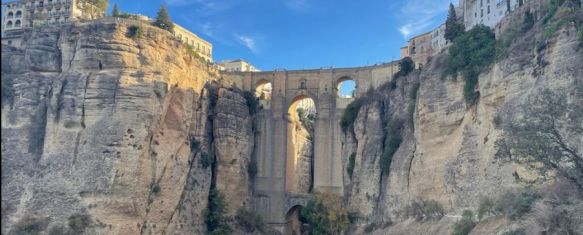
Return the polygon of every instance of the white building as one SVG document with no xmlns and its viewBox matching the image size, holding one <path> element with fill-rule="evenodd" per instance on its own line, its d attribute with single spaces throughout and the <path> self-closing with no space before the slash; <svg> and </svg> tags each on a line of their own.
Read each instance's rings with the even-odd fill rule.
<svg viewBox="0 0 583 235">
<path fill-rule="evenodd" d="M 226 60 L 222 62 L 218 63 L 219 67 L 221 71 L 232 72 L 260 72 L 260 70 L 256 69 L 253 65 L 241 59 L 236 59 L 238 60 Z"/>
<path fill-rule="evenodd" d="M 446 25 L 447 24 L 443 23 L 432 31 L 431 34 L 431 47 L 433 48 L 433 52 L 438 54 L 441 50 L 449 45 L 449 43 L 445 38 L 445 33 Z"/>
<path fill-rule="evenodd" d="M 475 25 L 482 24 L 492 28 L 499 22 L 500 22 L 505 15 L 519 7 L 519 2 L 525 2 L 529 0 L 518 1 L 520 0 L 460 0 L 460 7 L 462 8 L 464 23 L 466 30 L 472 29 Z"/>
</svg>

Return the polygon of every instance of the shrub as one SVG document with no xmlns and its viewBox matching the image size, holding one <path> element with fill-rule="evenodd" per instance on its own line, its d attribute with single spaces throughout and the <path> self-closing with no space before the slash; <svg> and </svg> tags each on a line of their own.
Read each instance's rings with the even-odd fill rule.
<svg viewBox="0 0 583 235">
<path fill-rule="evenodd" d="M 385 139 L 385 144 L 382 156 L 381 157 L 381 169 L 383 174 L 388 175 L 393 155 L 398 149 L 402 141 L 401 130 L 403 125 L 403 121 L 399 118 L 394 118 L 389 122 L 388 127 L 387 133 Z"/>
<path fill-rule="evenodd" d="M 252 233 L 256 231 L 263 232 L 264 232 L 265 228 L 265 224 L 262 217 L 257 213 L 253 211 L 249 210 L 245 208 L 239 208 L 236 213 L 235 218 L 238 224 L 242 227 L 244 231 L 248 233 Z"/>
<path fill-rule="evenodd" d="M 346 107 L 341 118 L 341 127 L 343 132 L 345 133 L 349 130 L 351 130 L 360 110 L 360 109 L 364 102 L 362 98 L 357 98 Z"/>
<path fill-rule="evenodd" d="M 201 142 L 193 137 L 190 140 L 190 144 L 191 152 L 195 152 L 198 151 L 200 146 Z"/>
<path fill-rule="evenodd" d="M 448 62 L 445 72 L 446 74 L 455 75 L 460 71 L 465 78 L 464 95 L 466 102 L 470 104 L 474 102 L 478 95 L 475 88 L 478 83 L 478 76 L 485 68 L 493 63 L 496 55 L 496 45 L 495 36 L 491 29 L 483 25 L 478 25 L 473 28 L 464 34 L 455 39 L 453 44 L 449 49 L 450 56 Z"/>
<path fill-rule="evenodd" d="M 355 165 L 356 157 L 356 153 L 353 152 L 349 157 L 348 162 L 347 171 L 349 175 L 350 178 L 352 179 L 354 169 Z"/>
<path fill-rule="evenodd" d="M 513 190 L 505 192 L 496 202 L 496 211 L 500 212 L 510 219 L 513 220 L 520 218 L 523 215 L 531 211 L 533 203 L 540 199 L 539 194 L 531 190 L 524 189 L 522 190 Z"/>
<path fill-rule="evenodd" d="M 246 99 L 246 103 L 249 108 L 249 112 L 251 116 L 252 115 L 256 114 L 257 110 L 257 108 L 259 105 L 259 101 L 252 92 L 248 91 L 245 91 L 243 94 L 244 98 Z"/>
<path fill-rule="evenodd" d="M 478 214 L 478 219 L 480 220 L 486 216 L 489 215 L 493 215 L 495 212 L 495 205 L 493 200 L 487 197 L 483 198 L 482 198 L 479 205 Z"/>
<path fill-rule="evenodd" d="M 206 153 L 207 152 L 202 152 L 199 161 L 200 165 L 204 168 L 202 169 L 206 169 L 212 164 L 213 160 L 210 154 Z"/>
<path fill-rule="evenodd" d="M 399 70 L 394 76 L 392 81 L 400 77 L 406 76 L 411 72 L 414 70 L 415 66 L 414 62 L 411 57 L 405 57 L 399 61 Z"/>
<path fill-rule="evenodd" d="M 10 102 L 13 98 L 14 96 L 13 81 L 11 76 L 7 76 L 3 74 L 2 74 L 0 78 L 1 84 L 1 89 L 0 93 L 1 95 L 1 103 L 3 104 L 6 102 Z"/>
<path fill-rule="evenodd" d="M 462 219 L 461 219 L 454 224 L 453 227 L 452 235 L 465 235 L 469 234 L 476 225 L 476 221 L 474 219 L 474 215 L 472 211 L 470 210 L 465 210 L 462 215 Z"/>
<path fill-rule="evenodd" d="M 402 214 L 406 218 L 413 218 L 418 221 L 424 221 L 429 219 L 436 220 L 441 219 L 445 213 L 443 206 L 436 201 L 432 200 L 418 200 L 420 201 L 415 200 L 404 208 Z"/>
<path fill-rule="evenodd" d="M 154 183 L 152 186 L 152 191 L 154 194 L 158 194 L 161 190 L 161 188 L 158 183 Z"/>
<path fill-rule="evenodd" d="M 74 234 L 82 234 L 85 230 L 91 223 L 91 219 L 89 215 L 85 214 L 74 214 L 68 218 L 68 223 L 70 230 L 76 233 Z"/>
<path fill-rule="evenodd" d="M 309 225 L 309 230 L 310 234 L 342 234 L 342 231 L 348 228 L 350 222 L 349 219 L 348 212 L 342 205 L 342 198 L 336 194 L 330 193 L 315 193 L 313 197 L 301 211 L 300 213 Z"/>
<path fill-rule="evenodd" d="M 14 224 L 13 228 L 10 232 L 9 234 L 12 235 L 36 235 L 41 233 L 41 231 L 45 230 L 48 224 L 48 218 L 42 218 L 27 216 L 25 216 L 16 223 Z"/>
<path fill-rule="evenodd" d="M 127 36 L 131 38 L 140 38 L 143 33 L 143 28 L 141 26 L 135 25 L 131 25 L 133 26 L 129 26 L 127 32 Z"/>
<path fill-rule="evenodd" d="M 209 195 L 208 202 L 208 206 L 203 212 L 203 213 L 207 227 L 208 234 L 219 235 L 224 235 L 231 234 L 232 230 L 228 223 L 228 218 L 226 215 L 226 203 L 224 197 L 224 195 L 215 188 L 211 188 Z"/>
</svg>

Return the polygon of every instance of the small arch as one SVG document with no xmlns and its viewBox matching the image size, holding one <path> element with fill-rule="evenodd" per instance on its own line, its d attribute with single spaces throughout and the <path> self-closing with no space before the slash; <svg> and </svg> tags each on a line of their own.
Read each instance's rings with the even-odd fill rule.
<svg viewBox="0 0 583 235">
<path fill-rule="evenodd" d="M 351 78 L 347 76 L 346 76 L 339 78 L 336 83 L 336 89 L 338 97 L 347 98 L 354 98 L 356 91 L 357 86 L 356 81 Z"/>
<path fill-rule="evenodd" d="M 20 20 L 16 20 L 15 24 L 15 28 L 16 26 L 17 28 L 21 26 L 21 21 Z"/>
<path fill-rule="evenodd" d="M 12 28 L 13 26 L 13 22 L 12 21 L 8 21 L 6 27 L 7 28 Z"/>
<path fill-rule="evenodd" d="M 270 104 L 272 95 L 273 87 L 272 83 L 269 81 L 265 79 L 260 79 L 255 85 L 255 95 L 259 100 L 261 110 L 262 109 L 270 109 Z"/>
<path fill-rule="evenodd" d="M 17 11 L 15 16 L 16 18 L 20 18 L 22 16 L 22 12 L 20 10 L 18 11 Z"/>
<path fill-rule="evenodd" d="M 305 219 L 301 215 L 301 211 L 304 207 L 300 205 L 296 205 L 291 208 L 290 208 L 286 214 L 285 221 L 285 229 L 284 234 L 287 235 L 298 235 L 305 234 L 307 231 L 307 224 Z"/>
<path fill-rule="evenodd" d="M 307 81 L 305 78 L 300 80 L 300 84 L 299 89 L 307 89 Z"/>
<path fill-rule="evenodd" d="M 10 11 L 7 16 L 8 19 L 12 19 L 14 17 L 14 13 L 11 11 Z"/>
</svg>

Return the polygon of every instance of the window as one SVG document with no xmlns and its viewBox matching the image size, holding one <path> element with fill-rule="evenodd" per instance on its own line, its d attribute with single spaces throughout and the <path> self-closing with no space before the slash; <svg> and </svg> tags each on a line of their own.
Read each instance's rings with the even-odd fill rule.
<svg viewBox="0 0 583 235">
<path fill-rule="evenodd" d="M 483 0 L 480 0 L 480 7 L 484 6 L 483 5 Z"/>
<path fill-rule="evenodd" d="M 13 26 L 13 25 L 12 21 L 8 21 L 7 26 L 6 24 L 6 28 L 12 28 Z"/>
<path fill-rule="evenodd" d="M 17 11 L 16 14 L 16 18 L 20 18 L 22 16 L 22 12 L 21 11 Z"/>
<path fill-rule="evenodd" d="M 9 12 L 7 18 L 10 19 L 14 17 L 14 16 L 13 12 Z"/>
<path fill-rule="evenodd" d="M 39 7 L 43 7 L 44 6 L 44 2 L 42 1 L 40 1 L 38 5 Z"/>
<path fill-rule="evenodd" d="M 20 20 L 16 20 L 15 25 L 15 27 L 20 27 L 21 25 L 21 21 Z"/>
<path fill-rule="evenodd" d="M 488 6 L 487 9 L 487 14 L 490 14 L 490 6 Z"/>
<path fill-rule="evenodd" d="M 11 45 L 12 43 L 12 41 L 10 40 L 8 40 L 8 45 Z"/>
<path fill-rule="evenodd" d="M 483 9 L 481 9 L 481 17 L 483 17 Z"/>
</svg>

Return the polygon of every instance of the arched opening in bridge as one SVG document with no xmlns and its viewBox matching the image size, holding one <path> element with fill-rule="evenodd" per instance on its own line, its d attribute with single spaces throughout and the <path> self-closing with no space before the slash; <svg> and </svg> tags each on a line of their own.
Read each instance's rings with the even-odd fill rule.
<svg viewBox="0 0 583 235">
<path fill-rule="evenodd" d="M 293 193 L 310 193 L 313 186 L 313 180 L 314 174 L 313 170 L 314 154 L 314 131 L 316 116 L 316 106 L 314 100 L 304 95 L 299 95 L 291 103 L 288 110 L 289 120 L 288 119 L 287 138 L 286 171 L 286 191 Z"/>
<path fill-rule="evenodd" d="M 308 231 L 307 228 L 306 220 L 301 216 L 301 210 L 304 208 L 300 205 L 296 205 L 289 210 L 286 215 L 285 222 L 286 220 L 285 226 L 285 230 L 284 234 L 287 235 L 300 235 L 304 234 Z"/>
<path fill-rule="evenodd" d="M 256 83 L 255 90 L 255 95 L 259 100 L 260 104 L 260 108 L 264 109 L 268 109 L 270 108 L 270 104 L 272 93 L 272 83 L 267 80 L 263 79 Z"/>
<path fill-rule="evenodd" d="M 349 77 L 341 77 L 337 82 L 337 87 L 336 85 L 337 93 L 338 97 L 345 98 L 354 98 L 356 90 L 356 82 L 352 79 Z"/>
</svg>

